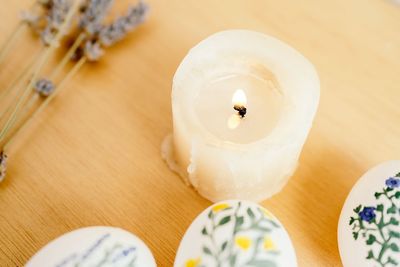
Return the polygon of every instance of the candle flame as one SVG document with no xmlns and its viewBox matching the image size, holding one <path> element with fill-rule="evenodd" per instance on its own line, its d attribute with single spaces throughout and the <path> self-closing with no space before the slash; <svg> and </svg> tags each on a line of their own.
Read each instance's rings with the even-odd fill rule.
<svg viewBox="0 0 400 267">
<path fill-rule="evenodd" d="M 243 118 L 246 113 L 246 109 L 247 99 L 245 92 L 241 89 L 237 89 L 239 90 L 236 90 L 232 97 L 232 104 L 234 105 L 234 109 L 238 111 L 240 113 L 238 114 L 233 114 L 228 118 L 227 125 L 229 129 L 236 129 L 240 125 Z"/>
<path fill-rule="evenodd" d="M 245 107 L 247 103 L 247 98 L 245 93 L 242 89 L 237 89 L 233 95 L 232 100 L 232 104 L 235 106 Z"/>
</svg>

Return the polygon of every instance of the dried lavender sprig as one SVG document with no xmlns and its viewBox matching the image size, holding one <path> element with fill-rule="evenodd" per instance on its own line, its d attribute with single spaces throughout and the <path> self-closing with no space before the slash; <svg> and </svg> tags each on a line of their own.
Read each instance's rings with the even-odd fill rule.
<svg viewBox="0 0 400 267">
<path fill-rule="evenodd" d="M 101 22 L 108 12 L 113 4 L 115 0 L 87 0 L 86 4 L 83 8 L 83 13 L 81 18 L 79 22 L 79 27 L 90 35 L 96 34 L 101 28 Z"/>
<path fill-rule="evenodd" d="M 96 40 L 91 42 L 98 45 L 92 46 L 98 48 L 102 46 L 106 47 L 113 44 L 121 39 L 125 36 L 128 31 L 132 30 L 141 23 L 144 19 L 145 15 L 147 12 L 147 5 L 145 10 L 138 9 L 142 3 L 140 1 L 139 5 L 129 10 L 130 11 L 127 16 L 119 18 L 120 28 L 121 32 L 123 32 L 122 37 L 115 38 L 113 42 L 108 45 L 102 44 Z M 55 95 L 56 94 L 52 94 L 46 98 L 32 116 L 26 118 L 27 120 L 13 130 L 13 132 L 18 132 L 21 128 L 26 126 L 30 120 L 46 106 Z M 88 57 L 82 57 L 79 61 L 74 67 L 60 83 L 55 90 L 58 91 L 58 87 L 60 87 L 85 63 Z M 9 145 L 16 134 L 7 135 L 7 139 L 3 140 L 2 141 L 3 137 L 0 133 L 0 140 L 2 144 L 1 147 L 5 148 Z M 141 12 L 143 16 L 143 20 L 137 19 Z M 51 42 L 51 46 L 52 45 L 57 42 Z M 50 0 L 47 2 L 51 2 Z"/>
<path fill-rule="evenodd" d="M 70 48 L 61 61 L 57 66 L 52 72 L 49 79 L 39 79 L 33 87 L 38 94 L 43 97 L 48 97 L 56 89 L 52 81 L 57 76 L 60 71 L 68 62 L 84 40 L 86 35 L 82 32 L 76 39 L 74 43 Z M 32 97 L 30 97 L 30 100 L 27 100 L 24 105 L 24 110 L 15 114 L 13 124 L 15 124 L 19 119 L 24 117 L 28 112 L 35 101 L 36 97 L 35 95 Z M 13 129 L 9 129 L 12 131 L 11 135 L 7 132 L 4 136 L 8 135 L 7 140 L 13 137 L 13 132 L 18 131 L 18 126 L 17 130 Z"/>
<path fill-rule="evenodd" d="M 135 6 L 129 7 L 127 14 L 128 15 L 122 16 L 115 20 L 112 24 L 102 27 L 99 34 L 99 40 L 103 47 L 108 47 L 114 44 L 122 39 L 126 36 L 128 32 L 132 31 L 145 21 L 149 8 L 143 1 L 139 1 L 139 3 Z"/>
<path fill-rule="evenodd" d="M 69 9 L 64 21 L 60 28 L 57 32 L 50 44 L 51 45 L 47 47 L 42 56 L 39 60 L 39 62 L 35 69 L 33 73 L 32 78 L 28 85 L 25 89 L 22 95 L 18 100 L 15 107 L 7 121 L 5 125 L 2 129 L 0 133 L 0 141 L 4 139 L 8 132 L 14 125 L 18 116 L 18 112 L 28 96 L 31 88 L 32 88 L 36 80 L 39 73 L 48 59 L 50 55 L 56 47 L 59 40 L 65 35 L 66 29 L 71 21 L 73 16 L 76 12 L 79 6 L 80 1 L 75 0 L 73 5 Z"/>
</svg>

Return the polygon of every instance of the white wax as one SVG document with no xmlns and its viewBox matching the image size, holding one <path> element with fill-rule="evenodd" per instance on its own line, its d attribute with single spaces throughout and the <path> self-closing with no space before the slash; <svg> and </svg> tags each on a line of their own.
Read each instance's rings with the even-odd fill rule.
<svg viewBox="0 0 400 267">
<path fill-rule="evenodd" d="M 174 129 L 172 138 L 167 138 L 163 148 L 163 155 L 172 169 L 178 173 L 202 195 L 212 201 L 218 201 L 228 199 L 244 199 L 259 201 L 271 196 L 282 188 L 295 170 L 301 150 L 312 124 L 319 100 L 319 80 L 314 68 L 302 55 L 281 41 L 263 34 L 244 30 L 231 30 L 215 34 L 200 43 L 189 52 L 180 65 L 174 77 L 172 96 L 172 105 Z M 237 128 L 231 129 L 227 126 L 228 117 L 234 113 L 231 102 L 233 93 L 239 89 L 243 90 L 247 97 L 248 112 Z"/>
<path fill-rule="evenodd" d="M 276 86 L 269 80 L 265 80 L 254 75 L 237 74 L 220 77 L 209 82 L 199 93 L 194 106 L 201 124 L 216 137 L 222 140 L 229 141 L 236 143 L 249 143 L 260 139 L 269 134 L 276 125 L 281 111 L 283 100 L 283 96 Z M 243 90 L 247 98 L 247 102 L 246 106 L 247 110 L 245 117 L 241 118 L 233 108 L 232 97 L 236 90 Z M 238 123 L 237 127 L 230 129 L 228 123 L 233 114 Z"/>
</svg>

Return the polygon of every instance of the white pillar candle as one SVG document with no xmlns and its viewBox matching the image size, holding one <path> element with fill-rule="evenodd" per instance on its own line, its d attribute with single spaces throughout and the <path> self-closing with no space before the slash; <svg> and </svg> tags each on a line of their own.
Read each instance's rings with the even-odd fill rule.
<svg viewBox="0 0 400 267">
<path fill-rule="evenodd" d="M 280 191 L 296 168 L 300 153 L 309 131 L 318 105 L 320 89 L 319 80 L 313 65 L 298 52 L 284 43 L 272 37 L 260 33 L 244 30 L 229 30 L 212 35 L 191 49 L 178 68 L 173 81 L 172 104 L 174 133 L 163 143 L 163 155 L 170 167 L 177 172 L 203 196 L 214 202 L 226 199 L 243 199 L 260 201 Z"/>
</svg>

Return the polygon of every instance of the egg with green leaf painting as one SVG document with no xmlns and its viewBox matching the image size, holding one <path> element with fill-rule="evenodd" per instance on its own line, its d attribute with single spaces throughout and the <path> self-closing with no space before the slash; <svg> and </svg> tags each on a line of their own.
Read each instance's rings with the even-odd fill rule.
<svg viewBox="0 0 400 267">
<path fill-rule="evenodd" d="M 174 267 L 234 267 L 238 266 L 269 267 L 293 267 L 297 266 L 296 255 L 292 244 L 288 234 L 281 223 L 267 210 L 261 206 L 252 202 L 237 200 L 231 200 L 218 203 L 208 208 L 199 215 L 190 226 L 183 238 L 176 255 Z"/>
<path fill-rule="evenodd" d="M 344 267 L 352 267 L 356 266 L 371 267 L 389 267 L 400 266 L 400 161 L 389 161 L 375 167 L 362 176 L 354 186 L 346 200 L 339 220 L 338 231 L 338 240 L 340 253 Z"/>
</svg>

